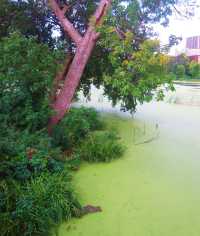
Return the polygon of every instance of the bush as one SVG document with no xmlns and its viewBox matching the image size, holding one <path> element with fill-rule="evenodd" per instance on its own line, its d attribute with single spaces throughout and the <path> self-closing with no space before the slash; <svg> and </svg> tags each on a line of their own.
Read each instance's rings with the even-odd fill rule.
<svg viewBox="0 0 200 236">
<path fill-rule="evenodd" d="M 191 63 L 190 61 L 189 70 L 191 76 L 191 79 L 199 79 L 200 77 L 200 65 L 196 62 L 192 61 Z"/>
<path fill-rule="evenodd" d="M 78 170 L 81 164 L 81 162 L 80 155 L 77 153 L 75 152 L 69 156 L 66 161 L 66 164 L 69 169 L 74 170 Z"/>
<path fill-rule="evenodd" d="M 45 129 L 37 131 L 33 133 L 29 132 L 27 129 L 23 130 L 17 130 L 13 128 L 8 127 L 5 129 L 0 129 L 0 150 L 1 156 L 16 156 L 20 154 L 28 149 L 32 149 L 43 150 L 46 152 L 52 151 L 51 143 L 51 139 L 48 135 L 47 131 Z"/>
<path fill-rule="evenodd" d="M 86 108 L 82 107 L 80 108 L 72 108 L 68 114 L 64 118 L 56 127 L 54 127 L 52 134 L 52 140 L 53 146 L 59 146 L 63 149 L 61 150 L 71 149 L 76 145 L 91 131 L 96 130 L 102 128 L 103 124 L 100 120 L 99 115 L 93 108 Z"/>
<path fill-rule="evenodd" d="M 0 178 L 6 179 L 11 178 L 21 182 L 27 181 L 28 180 L 32 177 L 40 176 L 41 174 L 45 172 L 56 173 L 61 173 L 64 169 L 64 162 L 60 160 L 56 160 L 50 156 L 47 156 L 50 154 L 43 151 L 33 149 L 29 151 L 34 153 L 31 154 L 31 158 L 28 158 L 27 153 L 20 153 L 22 154 L 16 157 L 7 157 L 2 159 L 2 161 L 0 158 L 1 163 L 0 170 Z"/>
<path fill-rule="evenodd" d="M 40 175 L 43 172 L 49 172 L 53 173 L 62 171 L 64 167 L 64 163 L 61 159 L 62 154 L 59 148 L 51 148 L 51 138 L 48 137 L 47 132 L 36 132 L 32 134 L 26 130 L 19 132 L 13 132 L 13 130 L 0 138 L 0 154 L 1 152 L 0 161 L 1 162 L 0 169 L 0 178 L 12 178 L 19 181 L 24 181 L 28 180 L 32 177 Z"/>
<path fill-rule="evenodd" d="M 36 39 L 32 38 L 26 38 L 18 33 L 14 33 L 9 37 L 2 39 L 0 43 L 0 114 L 1 112 L 0 123 L 7 126 L 11 125 L 17 128 L 23 129 L 25 128 L 29 130 L 34 131 L 45 127 L 48 121 L 50 113 L 49 100 L 49 92 L 51 88 L 53 80 L 59 67 L 59 60 L 61 57 L 59 50 L 50 51 L 47 45 L 37 43 Z"/>
<path fill-rule="evenodd" d="M 46 173 L 28 182 L 20 187 L 12 184 L 12 188 L 7 192 L 7 187 L 2 187 L 0 193 L 2 197 L 0 202 L 1 210 L 0 216 L 1 220 L 0 229 L 1 227 L 1 235 L 48 235 L 52 227 L 73 216 L 80 215 L 81 207 L 74 194 L 70 182 L 70 178 L 71 178 L 67 172 L 63 172 L 62 174 L 50 174 Z M 5 203 L 6 201 L 11 203 L 9 207 Z M 14 193 L 13 192 L 17 193 L 13 196 L 9 193 Z"/>
<path fill-rule="evenodd" d="M 81 144 L 79 149 L 77 149 L 77 153 L 79 154 L 80 158 L 86 161 L 91 162 L 108 162 L 114 159 L 116 159 L 120 157 L 123 153 L 124 148 L 123 147 L 121 143 L 120 144 L 119 139 L 116 134 L 117 133 L 106 131 L 97 131 L 89 134 L 85 140 Z"/>
<path fill-rule="evenodd" d="M 179 63 L 176 67 L 176 75 L 178 79 L 183 79 L 185 76 L 185 69 L 184 65 L 180 64 Z"/>
</svg>

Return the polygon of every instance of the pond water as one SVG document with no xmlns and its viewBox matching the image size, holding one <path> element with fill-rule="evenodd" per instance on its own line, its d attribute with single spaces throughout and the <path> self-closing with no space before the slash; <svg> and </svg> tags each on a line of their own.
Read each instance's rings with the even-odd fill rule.
<svg viewBox="0 0 200 236">
<path fill-rule="evenodd" d="M 123 157 L 119 160 L 106 164 L 84 164 L 74 177 L 74 184 L 77 191 L 83 204 L 89 204 L 102 207 L 102 212 L 88 215 L 80 219 L 74 219 L 67 223 L 62 224 L 59 230 L 59 236 L 200 236 L 200 94 L 197 88 L 177 86 L 177 91 L 173 93 L 168 93 L 164 102 L 153 102 L 140 106 L 133 118 L 129 113 L 120 113 L 119 108 L 112 108 L 110 104 L 105 98 L 101 96 L 101 92 L 97 91 L 92 95 L 92 100 L 87 105 L 96 107 L 102 111 L 111 112 L 103 116 L 108 125 L 117 128 L 127 148 Z M 85 104 L 85 99 L 80 100 Z"/>
</svg>

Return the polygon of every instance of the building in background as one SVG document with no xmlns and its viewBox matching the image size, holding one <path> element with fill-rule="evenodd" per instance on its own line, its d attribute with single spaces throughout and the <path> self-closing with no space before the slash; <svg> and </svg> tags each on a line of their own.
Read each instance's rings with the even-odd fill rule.
<svg viewBox="0 0 200 236">
<path fill-rule="evenodd" d="M 190 37 L 186 39 L 186 54 L 190 59 L 195 61 L 199 63 L 200 63 L 200 36 L 193 36 L 195 37 Z"/>
</svg>

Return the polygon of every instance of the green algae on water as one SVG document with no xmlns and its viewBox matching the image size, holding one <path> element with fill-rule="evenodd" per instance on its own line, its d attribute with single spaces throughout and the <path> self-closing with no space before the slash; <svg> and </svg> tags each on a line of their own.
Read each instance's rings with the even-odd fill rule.
<svg viewBox="0 0 200 236">
<path fill-rule="evenodd" d="M 198 108 L 182 107 L 169 104 L 157 104 L 153 108 L 151 104 L 146 106 L 142 110 L 138 112 L 137 120 L 122 118 L 110 115 L 105 118 L 108 126 L 113 126 L 117 128 L 127 149 L 123 157 L 120 159 L 107 164 L 84 164 L 76 174 L 74 180 L 75 186 L 83 204 L 89 204 L 101 206 L 102 212 L 94 214 L 88 215 L 80 219 L 74 219 L 67 223 L 63 223 L 59 230 L 59 236 L 199 236 L 200 234 L 200 161 L 199 155 L 200 151 L 199 139 L 200 127 L 200 111 Z M 158 137 L 149 142 L 141 142 L 147 138 L 156 136 L 158 131 Z M 141 144 L 135 146 L 136 142 L 140 142 Z M 144 133 L 144 122 L 146 126 Z M 147 122 L 151 123 L 150 127 Z"/>
</svg>

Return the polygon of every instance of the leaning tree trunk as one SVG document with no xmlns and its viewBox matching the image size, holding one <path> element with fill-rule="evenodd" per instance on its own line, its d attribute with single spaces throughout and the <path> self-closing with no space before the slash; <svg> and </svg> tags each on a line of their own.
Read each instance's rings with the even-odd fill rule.
<svg viewBox="0 0 200 236">
<path fill-rule="evenodd" d="M 51 118 L 49 125 L 50 130 L 52 128 L 51 127 L 58 123 L 69 109 L 76 90 L 78 86 L 86 65 L 94 47 L 96 43 L 95 35 L 94 35 L 92 31 L 91 33 L 85 35 L 84 39 L 80 46 L 78 47 L 75 55 L 67 74 L 64 83 L 63 87 L 55 101 L 53 105 L 52 106 L 55 112 L 55 113 Z"/>
<path fill-rule="evenodd" d="M 49 0 L 50 5 L 55 14 L 58 18 L 61 24 L 65 31 L 72 39 L 76 44 L 77 47 L 75 55 L 68 69 L 67 73 L 60 73 L 65 75 L 64 84 L 61 90 L 52 105 L 54 111 L 54 115 L 50 118 L 49 125 L 49 132 L 51 132 L 52 128 L 62 119 L 65 114 L 70 108 L 71 103 L 85 68 L 95 46 L 98 39 L 99 35 L 95 30 L 95 26 L 101 24 L 103 18 L 106 13 L 111 1 L 112 0 L 101 0 L 97 9 L 93 16 L 95 20 L 94 25 L 89 25 L 88 29 L 83 37 L 79 34 L 73 26 L 68 20 L 65 16 L 65 12 L 67 8 L 61 10 L 55 0 Z"/>
</svg>

